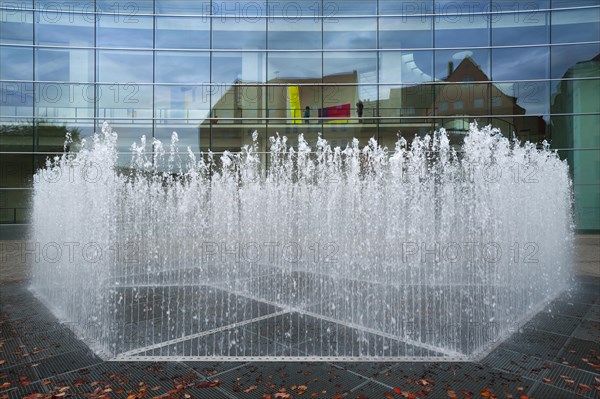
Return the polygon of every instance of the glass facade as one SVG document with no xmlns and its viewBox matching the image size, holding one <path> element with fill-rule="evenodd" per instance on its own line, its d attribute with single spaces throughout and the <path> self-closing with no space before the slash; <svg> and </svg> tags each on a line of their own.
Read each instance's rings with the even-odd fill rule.
<svg viewBox="0 0 600 399">
<path fill-rule="evenodd" d="M 258 130 L 261 149 L 267 150 L 268 137 L 277 132 L 294 140 L 300 132 L 314 143 L 319 132 L 334 145 L 345 146 L 354 136 L 364 144 L 372 136 L 392 149 L 399 133 L 408 138 L 444 127 L 450 132 L 453 144 L 461 142 L 470 121 L 494 125 L 510 136 L 539 143 L 547 139 L 571 165 L 574 182 L 576 225 L 581 230 L 600 230 L 600 4 L 599 0 L 470 1 L 430 0 L 362 0 L 194 1 L 190 0 L 86 1 L 51 1 L 0 0 L 0 118 L 1 186 L 0 220 L 4 223 L 24 222 L 32 173 L 51 154 L 63 151 L 64 134 L 69 130 L 78 141 L 95 132 L 107 120 L 119 134 L 122 152 L 142 135 L 166 141 L 175 130 L 182 145 L 197 151 L 237 150 L 251 141 L 253 131 Z M 361 116 L 357 110 L 359 99 L 365 105 Z"/>
</svg>

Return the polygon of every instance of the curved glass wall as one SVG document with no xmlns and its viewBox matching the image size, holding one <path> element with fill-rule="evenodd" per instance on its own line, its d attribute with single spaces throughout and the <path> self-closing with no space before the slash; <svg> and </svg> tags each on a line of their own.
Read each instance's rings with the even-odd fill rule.
<svg viewBox="0 0 600 399">
<path fill-rule="evenodd" d="M 252 132 L 257 129 L 262 150 L 267 150 L 267 137 L 278 132 L 295 138 L 301 131 L 313 143 L 319 133 L 336 145 L 344 146 L 355 136 L 363 143 L 372 136 L 392 149 L 399 133 L 408 138 L 445 127 L 454 143 L 462 141 L 469 122 L 492 123 L 509 136 L 540 143 L 547 139 L 571 165 L 575 187 L 577 227 L 583 230 L 600 230 L 600 136 L 596 132 L 600 122 L 600 6 L 599 0 L 544 0 L 523 2 L 426 0 L 416 1 L 382 0 L 296 0 L 219 2 L 215 1 L 165 0 L 62 2 L 4 0 L 0 4 L 0 149 L 2 153 L 2 222 L 23 222 L 26 194 L 30 183 L 32 171 L 50 154 L 62 151 L 64 133 L 71 130 L 78 141 L 93 133 L 107 120 L 121 136 L 121 150 L 125 151 L 141 134 L 165 140 L 176 130 L 182 145 L 197 151 L 237 150 L 251 140 Z M 356 110 L 359 99 L 365 104 L 361 117 Z M 310 117 L 304 117 L 305 108 L 310 107 Z"/>
</svg>

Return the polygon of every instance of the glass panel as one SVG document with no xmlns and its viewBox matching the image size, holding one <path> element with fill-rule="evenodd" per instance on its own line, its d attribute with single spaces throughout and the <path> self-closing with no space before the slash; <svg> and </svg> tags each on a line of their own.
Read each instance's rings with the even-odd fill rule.
<svg viewBox="0 0 600 399">
<path fill-rule="evenodd" d="M 313 49 L 321 49 L 322 41 L 321 23 L 320 19 L 308 18 L 300 19 L 295 21 L 285 18 L 270 18 L 269 23 L 268 48 L 278 50 Z"/>
<path fill-rule="evenodd" d="M 490 11 L 490 0 L 479 0 L 460 2 L 453 0 L 434 0 L 434 9 L 435 13 L 447 22 L 452 23 L 453 20 L 456 24 L 458 21 L 456 16 L 469 16 L 473 18 L 482 18 L 482 15 L 474 15 Z"/>
<path fill-rule="evenodd" d="M 103 16 L 99 19 L 97 31 L 97 47 L 134 48 L 153 48 L 153 21 L 152 17 L 144 17 L 138 16 L 130 18 L 116 14 L 113 16 Z"/>
<path fill-rule="evenodd" d="M 212 59 L 212 82 L 215 83 L 229 85 L 235 83 L 252 83 L 265 82 L 266 76 L 266 57 L 265 53 L 257 52 L 214 52 Z"/>
<path fill-rule="evenodd" d="M 156 51 L 156 83 L 206 83 L 210 82 L 210 57 L 208 52 L 180 52 Z"/>
<path fill-rule="evenodd" d="M 22 3 L 18 3 L 18 8 L 12 9 L 0 10 L 0 43 L 5 44 L 31 44 L 33 41 L 33 12 L 23 10 Z M 15 7 L 17 4 L 13 2 L 5 5 L 8 7 Z"/>
<path fill-rule="evenodd" d="M 587 45 L 552 46 L 551 50 L 551 77 L 554 79 L 561 79 L 578 72 L 577 71 L 587 70 L 588 65 L 599 64 L 600 44 L 591 44 Z M 599 76 L 597 69 L 592 68 L 587 74 L 590 76 Z"/>
<path fill-rule="evenodd" d="M 436 48 L 480 47 L 489 45 L 489 23 L 487 15 L 475 14 L 462 15 L 444 14 L 441 18 L 437 18 L 435 22 L 435 44 Z M 458 4 L 453 2 L 448 4 Z"/>
<path fill-rule="evenodd" d="M 388 15 L 390 14 L 395 15 L 412 16 L 426 14 L 433 14 L 433 0 L 422 0 L 418 1 L 406 0 L 379 0 L 379 15 Z"/>
<path fill-rule="evenodd" d="M 4 119 L 0 119 L 0 151 L 13 152 L 28 152 L 33 151 L 33 127 L 31 119 L 16 119 L 10 120 Z M 9 154 L 4 154 L 0 159 L 0 160 L 4 165 L 8 165 L 10 163 L 5 161 L 5 157 L 7 160 L 12 156 Z M 13 181 L 12 185 L 2 185 L 2 187 L 21 187 L 21 185 L 16 185 Z M 6 173 L 0 173 L 0 176 L 4 179 Z M 25 169 L 31 171 L 31 165 Z M 17 179 L 21 182 L 19 184 L 23 183 L 23 179 Z"/>
<path fill-rule="evenodd" d="M 210 20 L 205 17 L 157 17 L 156 22 L 156 48 L 193 49 L 210 49 Z"/>
<path fill-rule="evenodd" d="M 507 80 L 548 79 L 550 73 L 549 69 L 550 61 L 550 51 L 549 47 L 529 47 L 525 48 L 494 48 L 492 51 L 492 68 L 494 80 Z"/>
<path fill-rule="evenodd" d="M 326 18 L 332 19 L 340 15 L 355 15 L 362 16 L 377 15 L 377 1 L 353 0 L 334 1 L 324 0 L 322 5 L 323 9 L 323 16 Z"/>
<path fill-rule="evenodd" d="M 79 46 L 86 47 L 94 45 L 94 16 L 89 14 L 61 13 L 42 12 L 36 13 L 36 44 L 47 45 L 72 46 Z"/>
<path fill-rule="evenodd" d="M 268 66 L 268 75 L 267 79 L 270 83 L 272 81 L 281 82 L 300 82 L 310 80 L 312 84 L 316 81 L 320 82 L 322 75 L 322 53 L 318 52 L 277 52 L 275 53 L 269 53 L 267 58 Z"/>
<path fill-rule="evenodd" d="M 140 145 L 140 139 L 144 134 L 146 138 L 146 151 L 147 153 L 152 151 L 152 120 L 112 118 L 107 117 L 97 122 L 96 131 L 100 131 L 103 121 L 106 120 L 110 125 L 114 132 L 118 133 L 117 149 L 119 152 L 118 161 L 118 165 L 124 167 L 129 167 L 131 164 L 131 147 L 134 142 Z"/>
<path fill-rule="evenodd" d="M 20 116 L 31 117 L 33 114 L 33 107 L 35 95 L 33 88 L 33 83 L 25 82 L 0 82 L 0 110 L 0 116 Z"/>
<path fill-rule="evenodd" d="M 129 124 L 148 123 L 142 119 L 153 117 L 153 93 L 152 86 L 147 85 L 125 84 L 114 84 L 110 85 L 97 85 L 98 109 L 98 118 L 103 120 L 114 119 L 120 119 Z"/>
<path fill-rule="evenodd" d="M 492 22 L 492 45 L 516 45 L 539 44 L 549 43 L 549 13 L 545 12 L 538 13 L 532 13 L 530 17 L 527 17 L 527 13 L 511 13 L 494 15 Z"/>
<path fill-rule="evenodd" d="M 428 50 L 418 51 L 391 51 L 381 52 L 379 56 L 379 79 L 381 83 L 421 83 L 433 80 L 433 51 Z"/>
<path fill-rule="evenodd" d="M 501 97 L 507 114 L 513 114 L 514 104 L 514 98 L 509 98 L 494 87 L 490 92 L 490 85 L 485 83 L 481 84 L 463 83 L 438 84 L 435 89 L 434 111 L 436 116 L 456 116 L 461 118 L 455 119 L 445 119 L 444 127 L 449 130 L 463 129 L 463 121 L 473 119 L 469 116 L 476 115 L 489 115 L 490 111 L 490 94 Z M 465 127 L 468 131 L 468 122 Z"/>
<path fill-rule="evenodd" d="M 0 80 L 32 80 L 33 74 L 33 49 L 25 47 L 12 47 L 0 46 Z"/>
<path fill-rule="evenodd" d="M 551 35 L 553 43 L 569 43 L 589 41 L 600 41 L 600 8 L 595 8 L 591 9 L 571 10 L 552 11 L 552 20 Z"/>
<path fill-rule="evenodd" d="M 212 86 L 212 111 L 210 115 L 211 120 L 206 122 L 214 125 L 233 124 L 255 124 L 260 122 L 265 113 L 264 106 L 266 90 L 261 86 L 242 84 L 228 85 Z"/>
<path fill-rule="evenodd" d="M 492 0 L 490 8 L 492 12 L 515 11 L 530 11 L 528 12 L 522 12 L 520 18 L 526 20 L 530 18 L 534 18 L 535 11 L 542 10 L 550 8 L 550 0 L 530 0 L 521 2 L 517 1 L 510 1 Z M 496 21 L 496 16 L 494 16 L 492 22 Z"/>
<path fill-rule="evenodd" d="M 148 51 L 113 51 L 99 50 L 97 59 L 98 77 L 98 82 L 119 82 L 128 83 L 133 82 L 137 83 L 152 82 L 153 67 L 152 52 Z"/>
<path fill-rule="evenodd" d="M 96 0 L 96 8 L 97 12 L 112 14 L 109 18 L 118 18 L 133 21 L 142 14 L 148 14 L 153 12 L 154 0 L 136 0 L 132 1 L 126 0 Z M 106 17 L 102 16 L 102 20 Z"/>
<path fill-rule="evenodd" d="M 58 12 L 67 13 L 79 13 L 83 12 L 92 13 L 94 12 L 94 2 L 92 1 L 86 2 L 78 0 L 51 1 L 45 0 L 34 0 L 34 8 L 39 11 L 38 15 L 42 13 L 53 13 Z M 23 4 L 24 2 L 19 1 L 18 4 Z M 100 4 L 101 0 L 98 1 Z M 93 20 L 93 15 L 91 17 Z"/>
<path fill-rule="evenodd" d="M 155 0 L 156 10 L 156 14 L 177 14 L 210 15 L 211 11 L 211 1 L 185 0 Z"/>
<path fill-rule="evenodd" d="M 377 20 L 374 18 L 340 18 L 338 19 L 324 20 L 323 25 L 323 49 L 372 49 L 376 48 L 377 36 Z"/>
<path fill-rule="evenodd" d="M 35 79 L 43 81 L 87 82 L 93 82 L 94 77 L 93 74 L 94 54 L 92 50 L 70 49 L 36 48 L 36 55 Z"/>
<path fill-rule="evenodd" d="M 358 83 L 362 84 L 369 83 L 377 83 L 377 53 L 373 52 L 331 52 L 329 53 L 324 53 L 323 58 L 324 78 L 329 77 L 337 82 L 348 83 Z"/>
<path fill-rule="evenodd" d="M 600 204 L 598 200 L 600 196 L 600 150 L 596 150 L 600 145 L 600 135 L 589 132 L 596 132 L 600 123 L 600 115 L 552 116 L 552 147 L 557 148 L 565 148 L 569 150 L 559 151 L 559 155 L 568 162 L 573 178 L 573 185 L 575 204 L 575 221 L 577 229 L 584 230 L 600 230 Z M 573 89 L 586 100 L 578 101 L 573 93 L 566 94 L 560 101 L 566 109 L 571 109 L 575 112 L 585 112 L 593 109 L 597 111 L 599 104 L 597 93 L 600 89 L 600 80 L 574 82 Z M 572 149 L 592 148 L 595 150 L 574 150 Z"/>
<path fill-rule="evenodd" d="M 512 82 L 494 83 L 492 86 L 492 114 L 531 115 L 537 115 L 541 118 L 547 118 L 550 111 L 550 83 L 546 81 L 539 81 L 535 82 Z"/>
<path fill-rule="evenodd" d="M 94 86 L 90 84 L 43 83 L 37 83 L 35 87 L 36 93 L 36 106 L 35 113 L 38 118 L 93 118 L 94 114 Z"/>
<path fill-rule="evenodd" d="M 264 49 L 266 42 L 266 19 L 260 19 L 253 21 L 246 19 L 229 17 L 225 18 L 213 18 L 213 49 L 242 49 L 246 50 L 253 49 Z"/>
<path fill-rule="evenodd" d="M 394 17 L 380 18 L 379 23 L 379 48 L 386 49 L 433 48 L 433 42 L 432 17 L 403 17 Z"/>
<path fill-rule="evenodd" d="M 236 1 L 212 1 L 210 5 L 212 13 L 212 15 L 234 17 L 239 20 L 253 21 L 255 22 L 262 16 L 267 16 L 267 9 L 264 1 L 260 2 L 255 0 L 238 0 Z M 272 5 L 271 9 L 275 9 Z"/>
<path fill-rule="evenodd" d="M 454 81 L 489 81 L 491 76 L 490 71 L 490 64 L 489 60 L 490 56 L 488 49 L 475 49 L 471 50 L 444 50 L 436 51 L 435 56 L 435 78 L 438 79 Z"/>
<path fill-rule="evenodd" d="M 155 99 L 156 117 L 160 120 L 174 118 L 188 120 L 192 119 L 201 121 L 209 115 L 210 106 L 211 86 L 207 85 L 197 86 L 161 85 L 155 87 Z M 163 123 L 170 123 L 168 120 Z"/>
<path fill-rule="evenodd" d="M 323 12 L 322 5 L 322 1 L 308 0 L 282 0 L 278 1 L 269 1 L 267 6 L 266 6 L 269 17 L 284 17 L 289 23 L 299 22 L 303 18 L 305 19 L 310 17 L 314 20 L 319 20 Z M 331 14 L 331 8 L 335 7 L 329 7 L 327 11 Z M 257 4 L 265 4 L 264 3 L 257 2 Z"/>
<path fill-rule="evenodd" d="M 597 6 L 597 2 L 595 5 L 594 1 L 586 0 L 552 0 L 551 2 L 552 8 L 561 8 L 580 7 L 584 7 Z"/>
<path fill-rule="evenodd" d="M 400 122 L 400 117 L 410 117 L 429 116 L 433 114 L 434 90 L 435 85 L 429 84 L 421 85 L 385 85 L 379 86 L 379 114 L 383 119 L 379 122 L 382 124 L 396 124 Z"/>
</svg>

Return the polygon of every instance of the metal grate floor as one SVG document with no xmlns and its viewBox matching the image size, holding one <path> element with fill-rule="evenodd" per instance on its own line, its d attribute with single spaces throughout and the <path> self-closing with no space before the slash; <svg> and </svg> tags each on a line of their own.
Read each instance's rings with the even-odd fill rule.
<svg viewBox="0 0 600 399">
<path fill-rule="evenodd" d="M 104 362 L 96 356 L 65 327 L 61 325 L 25 287 L 20 285 L 4 285 L 0 287 L 0 398 L 43 398 L 53 395 L 83 397 L 127 398 L 131 395 L 142 397 L 167 396 L 183 398 L 275 398 L 279 399 L 308 398 L 363 399 L 367 398 L 440 397 L 526 397 L 535 399 L 580 397 L 595 398 L 600 397 L 600 279 L 585 278 L 577 281 L 572 290 L 562 295 L 479 363 L 372 363 L 343 363 L 173 362 Z M 269 335 L 278 333 L 277 328 L 262 330 L 259 325 L 249 325 L 243 328 L 255 335 L 258 342 L 269 342 Z M 319 342 L 307 342 L 294 350 L 308 351 Z M 290 349 L 280 348 L 283 355 Z"/>
</svg>

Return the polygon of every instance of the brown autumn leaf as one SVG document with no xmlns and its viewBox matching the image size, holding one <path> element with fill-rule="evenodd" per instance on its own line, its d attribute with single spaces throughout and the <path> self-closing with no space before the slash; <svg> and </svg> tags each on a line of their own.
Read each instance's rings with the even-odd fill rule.
<svg viewBox="0 0 600 399">
<path fill-rule="evenodd" d="M 543 381 L 546 383 L 551 384 L 553 383 L 552 379 L 551 379 L 547 377 L 543 377 Z"/>
<path fill-rule="evenodd" d="M 467 396 L 473 396 L 473 392 L 468 391 L 464 390 L 461 390 L 461 394 Z"/>
<path fill-rule="evenodd" d="M 593 390 L 587 385 L 585 384 L 579 384 L 579 388 L 584 391 L 589 392 Z"/>
<path fill-rule="evenodd" d="M 401 392 L 400 388 L 394 387 L 396 388 L 393 388 L 394 393 L 398 394 L 396 395 L 400 395 L 402 394 L 402 390 Z"/>
<path fill-rule="evenodd" d="M 153 391 L 156 391 L 160 389 L 162 387 L 158 386 L 156 386 L 150 389 Z"/>
<path fill-rule="evenodd" d="M 523 394 L 520 396 L 520 399 L 529 399 L 527 395 Z"/>
<path fill-rule="evenodd" d="M 248 393 L 253 391 L 257 389 L 258 387 L 256 385 L 252 385 L 254 386 L 251 386 L 244 390 L 243 392 Z"/>
<path fill-rule="evenodd" d="M 447 396 L 452 399 L 458 399 L 458 397 L 455 391 L 451 390 L 448 390 L 447 392 Z"/>
<path fill-rule="evenodd" d="M 481 396 L 486 397 L 492 397 L 492 394 L 486 389 L 485 389 L 480 392 L 480 394 Z"/>
<path fill-rule="evenodd" d="M 386 392 L 383 394 L 386 399 L 393 399 L 394 397 L 394 395 L 390 392 Z"/>
<path fill-rule="evenodd" d="M 292 396 L 290 394 L 282 392 L 279 392 L 274 394 L 274 398 L 287 399 L 288 399 Z"/>
<path fill-rule="evenodd" d="M 45 386 L 51 384 L 51 381 L 47 380 L 41 383 L 43 384 L 41 385 Z"/>
<path fill-rule="evenodd" d="M 0 384 L 0 389 L 3 389 L 9 387 L 11 384 L 8 382 L 3 383 L 1 386 Z"/>
<path fill-rule="evenodd" d="M 6 361 L 7 360 L 0 360 L 0 365 L 4 364 Z"/>
</svg>

